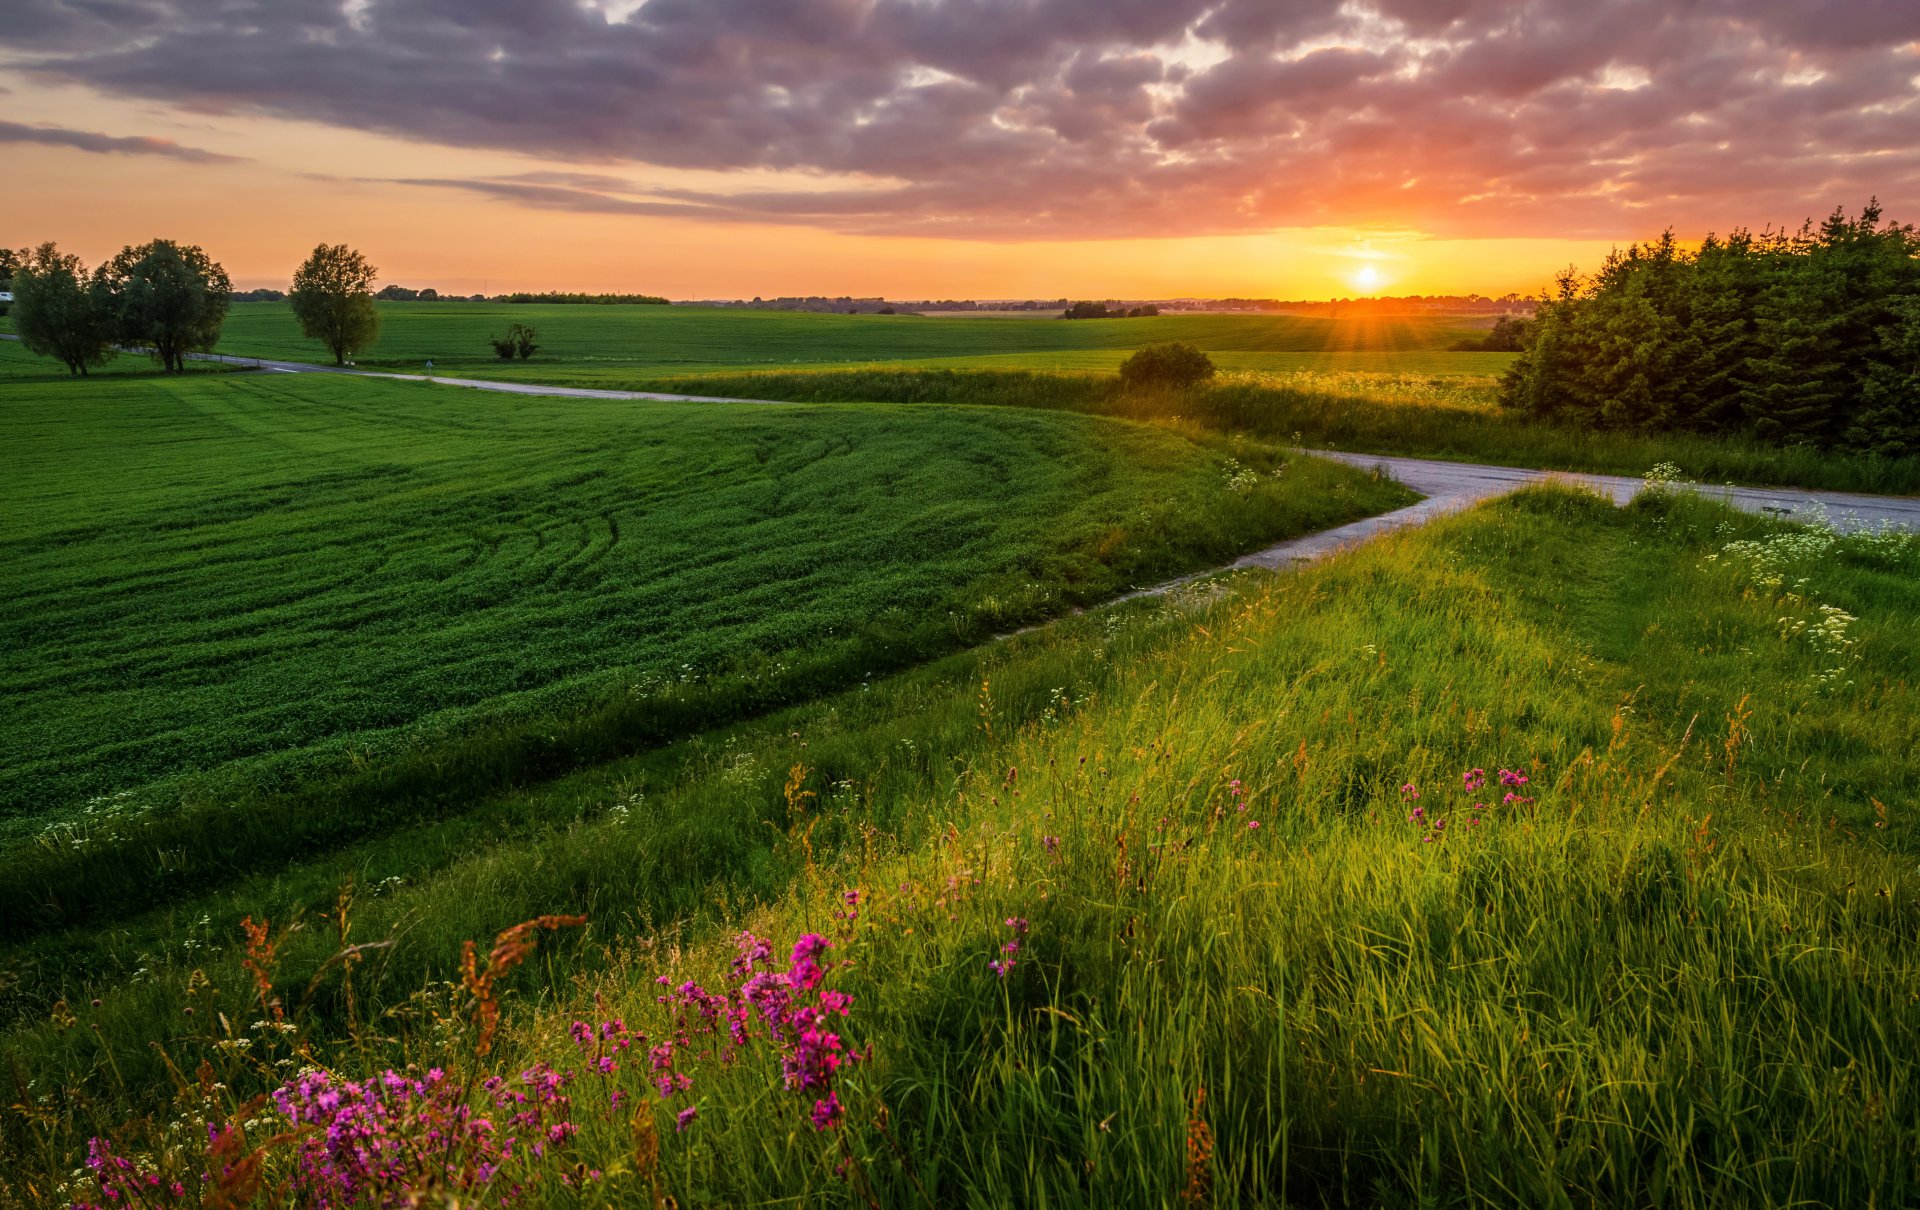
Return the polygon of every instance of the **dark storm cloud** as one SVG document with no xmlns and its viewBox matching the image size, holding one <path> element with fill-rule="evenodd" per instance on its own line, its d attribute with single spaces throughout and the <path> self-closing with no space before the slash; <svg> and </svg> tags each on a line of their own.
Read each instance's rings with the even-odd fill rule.
<svg viewBox="0 0 1920 1210">
<path fill-rule="evenodd" d="M 1625 226 L 1788 222 L 1878 193 L 1895 214 L 1920 219 L 1920 0 L 872 0 L 648 0 L 620 21 L 578 0 L 16 0 L 0 8 L 0 46 L 31 73 L 198 110 L 282 115 L 454 146 L 496 149 L 591 166 L 594 171 L 413 182 L 540 208 L 804 223 L 849 230 L 1010 237 L 1227 232 L 1290 224 L 1388 222 L 1461 235 L 1614 233 Z M 647 167 L 819 174 L 825 190 L 701 192 L 644 188 Z"/>
<path fill-rule="evenodd" d="M 219 154 L 152 137 L 116 137 L 98 133 L 44 126 L 31 126 L 0 120 L 0 144 L 34 144 L 70 148 L 95 153 L 118 153 L 151 155 L 198 163 L 243 163 L 243 158 Z"/>
</svg>

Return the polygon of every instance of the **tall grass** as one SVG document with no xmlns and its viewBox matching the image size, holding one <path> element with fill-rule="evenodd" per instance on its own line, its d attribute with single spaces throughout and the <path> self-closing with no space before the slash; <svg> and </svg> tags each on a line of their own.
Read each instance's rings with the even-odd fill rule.
<svg viewBox="0 0 1920 1210">
<path fill-rule="evenodd" d="M 1473 400 L 1466 388 L 1442 387 L 1429 392 L 1367 382 L 1352 375 L 1229 376 L 1222 384 L 1176 396 L 1127 391 L 1111 376 L 980 370 L 919 371 L 871 369 L 856 371 L 809 370 L 636 379 L 608 386 L 765 399 L 967 404 L 1074 411 L 1148 421 L 1176 418 L 1217 430 L 1346 451 L 1458 459 L 1551 470 L 1637 475 L 1658 462 L 1673 462 L 1703 482 L 1790 486 L 1873 493 L 1920 494 L 1920 459 L 1889 459 L 1823 453 L 1807 447 L 1777 446 L 1741 438 L 1678 434 L 1633 434 L 1547 424 Z"/>
<path fill-rule="evenodd" d="M 1197 611 L 1124 612 L 1025 640 L 997 666 L 914 680 L 903 719 L 944 718 L 933 730 L 846 729 L 831 707 L 741 741 L 764 773 L 741 787 L 793 889 L 762 900 L 717 884 L 690 926 L 626 917 L 602 899 L 585 945 L 546 947 L 541 1003 L 512 1008 L 495 1056 L 476 1061 L 471 996 L 429 985 L 413 997 L 358 1000 L 358 1030 L 341 1025 L 339 964 L 320 971 L 336 1007 L 313 1021 L 317 1058 L 349 1077 L 407 1060 L 459 1074 L 567 1070 L 575 1134 L 515 1172 L 529 1205 L 674 1197 L 683 1203 L 1164 1205 L 1182 1200 L 1274 1205 L 1903 1205 L 1920 1191 L 1914 1055 L 1920 1052 L 1920 875 L 1916 875 L 1913 663 L 1920 650 L 1920 562 L 1910 541 L 1865 539 L 1813 548 L 1711 504 L 1658 494 L 1625 511 L 1565 490 L 1537 490 L 1286 577 L 1248 579 Z M 282 1078 L 278 1050 L 222 1048 L 210 988 L 172 958 L 159 978 L 8 1038 L 48 1100 L 8 1132 L 13 1188 L 50 1189 L 86 1133 L 117 1120 L 101 1017 L 140 1016 L 183 1070 L 205 1055 L 212 1099 L 188 1098 L 188 1119 Z M 828 938 L 826 985 L 853 997 L 833 1028 L 850 1054 L 830 1083 L 842 1116 L 815 1130 L 826 1085 L 791 1087 L 791 1043 L 755 1024 L 737 1047 L 704 1030 L 701 1006 L 740 1004 L 732 934 L 742 926 L 772 940 L 776 972 L 799 936 Z M 581 885 L 530 849 L 504 848 L 401 913 L 413 920 L 499 893 L 501 912 L 566 910 Z M 569 1037 L 572 1020 L 645 1032 L 687 1084 L 660 1095 L 643 1048 L 617 1053 Z M 580 825 L 576 850 L 657 844 L 637 812 Z M 252 1018 L 250 976 L 231 963 L 208 967 L 231 1019 Z M 1842 647 L 1780 624 L 1825 606 L 1851 617 Z M 282 966 L 266 994 L 299 1005 L 312 971 Z M 291 1149 L 266 1155 L 268 1183 L 301 1179 Z M 165 1120 L 123 1134 L 127 1154 L 154 1150 Z M 726 762 L 695 778 L 726 801 Z"/>
</svg>

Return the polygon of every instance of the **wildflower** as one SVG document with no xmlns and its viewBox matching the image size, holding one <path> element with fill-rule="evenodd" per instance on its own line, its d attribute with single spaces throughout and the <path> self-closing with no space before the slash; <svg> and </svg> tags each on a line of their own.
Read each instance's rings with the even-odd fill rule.
<svg viewBox="0 0 1920 1210">
<path fill-rule="evenodd" d="M 693 1106 L 688 1106 L 676 1115 L 676 1133 L 684 1133 L 698 1116 L 698 1109 Z"/>
<path fill-rule="evenodd" d="M 1044 835 L 1040 838 L 1043 849 L 1049 856 L 1057 856 L 1060 843 L 1060 837 L 1053 835 Z"/>
<path fill-rule="evenodd" d="M 839 1124 L 843 1111 L 836 1092 L 829 1092 L 826 1098 L 815 1101 L 810 1117 L 815 1130 L 823 1132 Z"/>
<path fill-rule="evenodd" d="M 1400 786 L 1400 792 L 1404 799 L 1411 800 L 1418 799 L 1420 794 L 1415 784 L 1410 781 Z"/>
<path fill-rule="evenodd" d="M 1476 767 L 1463 775 L 1463 786 L 1469 792 L 1476 791 L 1486 783 L 1486 771 L 1482 768 Z"/>
<path fill-rule="evenodd" d="M 1500 785 L 1512 787 L 1526 784 L 1529 779 L 1522 773 L 1516 770 L 1500 769 L 1499 774 Z"/>
<path fill-rule="evenodd" d="M 1416 824 L 1421 824 L 1427 819 L 1427 813 L 1424 807 L 1416 805 L 1412 810 L 1408 817 L 1408 822 Z"/>
<path fill-rule="evenodd" d="M 1257 820 L 1252 820 L 1247 823 L 1247 828 L 1250 830 L 1257 830 L 1260 826 L 1260 822 Z"/>
<path fill-rule="evenodd" d="M 999 950 L 1005 957 L 988 962 L 988 968 L 1003 980 L 1012 971 L 1017 963 L 1017 957 L 1021 950 L 1021 939 L 1028 933 L 1029 923 L 1024 917 L 1007 917 L 1002 923 L 1014 933 L 1014 937 L 1003 944 Z"/>
</svg>

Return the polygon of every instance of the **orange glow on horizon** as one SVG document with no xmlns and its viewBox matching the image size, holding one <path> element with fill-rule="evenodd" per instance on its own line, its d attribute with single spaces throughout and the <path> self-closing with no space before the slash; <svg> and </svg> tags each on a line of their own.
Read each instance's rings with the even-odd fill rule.
<svg viewBox="0 0 1920 1210">
<path fill-rule="evenodd" d="M 532 290 L 645 292 L 680 300 L 814 295 L 922 299 L 1155 299 L 1244 297 L 1307 300 L 1367 294 L 1536 293 L 1569 263 L 1595 268 L 1616 240 L 1434 239 L 1416 231 L 1303 227 L 1244 234 L 1123 239 L 1002 241 L 856 234 L 796 226 L 526 208 L 464 192 L 398 182 L 569 167 L 530 159 L 444 148 L 310 124 L 223 114 L 164 114 L 68 87 L 13 88 L 9 119 L 120 132 L 139 131 L 245 158 L 241 162 L 185 165 L 158 157 L 94 154 L 70 148 L 25 145 L 8 148 L 9 178 L 35 184 L 12 194 L 0 224 L 0 244 L 19 246 L 51 239 L 95 265 L 126 245 L 162 236 L 199 244 L 224 265 L 239 288 L 286 288 L 293 268 L 318 242 L 346 242 L 367 253 L 386 282 L 463 294 Z M 657 184 L 680 179 L 659 171 Z"/>
</svg>

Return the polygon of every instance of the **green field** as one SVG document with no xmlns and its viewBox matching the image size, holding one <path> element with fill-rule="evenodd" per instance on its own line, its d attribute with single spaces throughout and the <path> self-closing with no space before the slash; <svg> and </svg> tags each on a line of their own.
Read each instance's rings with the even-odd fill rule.
<svg viewBox="0 0 1920 1210">
<path fill-rule="evenodd" d="M 1126 605 L 486 806 L 482 828 L 419 827 L 346 856 L 327 871 L 360 889 L 337 920 L 324 878 L 263 880 L 146 923 L 71 938 L 98 970 L 65 983 L 73 1025 L 23 1013 L 8 1048 L 41 1088 L 168 1086 L 153 1037 L 182 1068 L 206 1061 L 215 1092 L 119 1134 L 125 1151 L 168 1173 L 205 1161 L 162 1148 L 280 1078 L 283 1056 L 355 1079 L 403 1064 L 509 1077 L 542 1060 L 574 1073 L 571 1140 L 510 1166 L 533 1206 L 579 1204 L 558 1174 L 593 1169 L 598 1200 L 647 1204 L 654 1183 L 682 1203 L 1170 1205 L 1186 1194 L 1263 1205 L 1905 1205 L 1920 1183 L 1914 1054 L 1920 1050 L 1920 835 L 1914 824 L 1920 553 L 1909 539 L 1830 539 L 1665 495 L 1626 508 L 1544 489 L 1366 547 L 1294 576 L 1250 578 L 1209 599 Z M 838 1075 L 845 1125 L 822 1135 L 806 1123 L 815 1092 L 783 1087 L 780 1046 L 762 1034 L 717 1056 L 654 979 L 731 994 L 735 934 L 744 927 L 785 948 L 809 930 L 832 941 L 830 984 L 853 997 L 836 1030 L 870 1057 Z M 517 979 L 500 1048 L 478 1058 L 468 1003 L 443 985 L 458 945 L 540 912 L 586 910 L 590 926 L 549 936 Z M 260 1015 L 236 946 L 240 914 L 311 920 L 268 960 L 296 1033 L 235 1046 L 210 1019 Z M 17 1182 L 65 1180 L 33 1141 L 85 1138 L 149 1099 L 62 1091 L 9 1133 Z M 690 1085 L 660 1099 L 638 1047 L 603 1074 L 585 1070 L 568 1022 L 617 1020 L 655 1040 L 691 1032 L 675 1063 Z M 1839 645 L 1780 627 L 1826 606 L 1850 615 Z M 1471 793 L 1462 772 L 1521 770 L 1526 784 Z M 357 969 L 332 957 L 351 941 L 392 940 Z M 1004 978 L 988 968 L 1022 942 Z"/>
<path fill-rule="evenodd" d="M 1247 317 L 1081 323 L 552 307 L 556 349 L 511 374 L 786 400 L 713 405 L 519 397 L 400 380 L 224 371 L 165 378 L 134 357 L 75 382 L 0 341 L 0 575 L 0 1044 L 12 1110 L 0 1115 L 0 1205 L 97 1197 L 79 1162 L 96 1136 L 192 1204 L 316 1204 L 330 1196 L 298 1154 L 336 1130 L 284 1134 L 266 1093 L 321 1070 L 386 1097 L 405 1073 L 448 1072 L 439 1109 L 356 1120 L 394 1140 L 404 1186 L 356 1193 L 542 1206 L 676 1205 L 1901 1206 L 1920 1200 L 1920 766 L 1920 538 L 1797 528 L 1661 489 L 1622 509 L 1567 489 L 1536 489 L 1286 574 L 1241 573 L 1154 598 L 1100 605 L 1129 587 L 1408 500 L 1397 485 L 1289 452 L 1302 442 L 1639 473 L 1664 458 L 1705 476 L 1912 490 L 1920 468 L 1719 439 L 1582 432 L 1529 422 L 1492 405 L 1499 356 L 1439 352 L 1440 328 Z M 1190 393 L 1127 392 L 1107 370 L 1157 323 L 1214 348 L 1223 380 Z M 826 941 L 821 1020 L 859 1057 L 825 1069 L 789 1008 L 818 993 L 798 962 L 771 995 L 736 966 L 742 929 L 768 939 L 775 973 L 808 934 Z M 495 951 L 495 991 L 461 973 L 462 947 L 548 913 L 578 913 L 517 968 Z M 387 307 L 404 357 L 524 308 Z M 258 1148 L 266 1192 L 221 1203 L 197 1175 L 237 1170 L 204 1143 L 234 1121 Z M 227 339 L 299 359 L 282 307 L 239 307 Z M 455 1148 L 442 1128 L 458 1105 L 494 1119 Z M 432 354 L 448 373 L 491 372 L 497 362 Z M 483 1141 L 538 1129 L 540 1148 Z"/>
<path fill-rule="evenodd" d="M 226 820 L 265 794 L 304 794 L 293 832 L 254 812 L 263 855 L 351 832 L 393 815 L 409 795 L 389 784 L 363 785 L 354 801 L 324 787 L 373 767 L 408 765 L 443 811 L 451 788 L 557 768 L 882 672 L 1283 536 L 1358 516 L 1409 498 L 1404 491 L 1322 463 L 1287 467 L 1270 446 L 1225 444 L 1156 427 L 1004 409 L 646 404 L 513 398 L 455 388 L 309 375 L 224 374 L 63 382 L 9 391 L 0 420 L 13 472 L 0 490 L 0 558 L 13 605 L 0 627 L 0 760 L 7 768 L 0 831 L 48 838 L 51 824 L 115 827 L 160 805 L 196 804 Z M 60 902 L 101 904 L 114 893 L 98 840 L 65 851 L 91 870 Z M 1247 487 L 1230 488 L 1231 457 L 1260 472 Z"/>
<path fill-rule="evenodd" d="M 1666 461 L 1706 481 L 1897 493 L 1920 492 L 1920 460 L 1857 457 L 1733 436 L 1611 432 L 1534 420 L 1498 406 L 1499 382 L 1513 355 L 1446 351 L 1475 330 L 1446 319 L 1334 319 L 1277 315 L 1191 315 L 1110 321 L 844 316 L 728 309 L 569 306 L 497 307 L 487 304 L 386 304 L 383 341 L 359 364 L 412 371 L 433 357 L 436 373 L 594 388 L 648 390 L 818 402 L 941 402 L 1079 410 L 1140 419 L 1182 415 L 1221 430 L 1321 448 L 1633 475 Z M 1222 372 L 1213 385 L 1182 400 L 1133 398 L 1111 373 L 1134 348 L 1160 340 L 1185 340 L 1207 350 Z M 297 359 L 315 356 L 282 303 L 237 306 L 221 348 L 235 353 Z M 546 348 L 531 361 L 506 363 L 483 355 L 486 326 L 503 327 L 517 318 L 541 327 Z"/>
<path fill-rule="evenodd" d="M 1142 344 L 1178 340 L 1218 353 L 1258 358 L 1276 354 L 1427 354 L 1478 332 L 1456 320 L 1333 320 L 1288 316 L 1201 315 L 1086 321 L 823 314 L 683 307 L 381 303 L 382 331 L 377 345 L 355 356 L 360 365 L 415 369 L 431 358 L 438 372 L 575 381 L 720 370 L 1012 356 L 1024 368 L 1109 368 Z M 278 303 L 236 304 L 223 331 L 219 352 L 306 361 L 320 357 L 319 346 L 302 338 L 289 307 Z M 529 363 L 502 363 L 490 353 L 485 339 L 514 322 L 528 323 L 540 331 L 540 352 Z M 1485 373 L 1485 354 L 1474 371 Z"/>
</svg>

